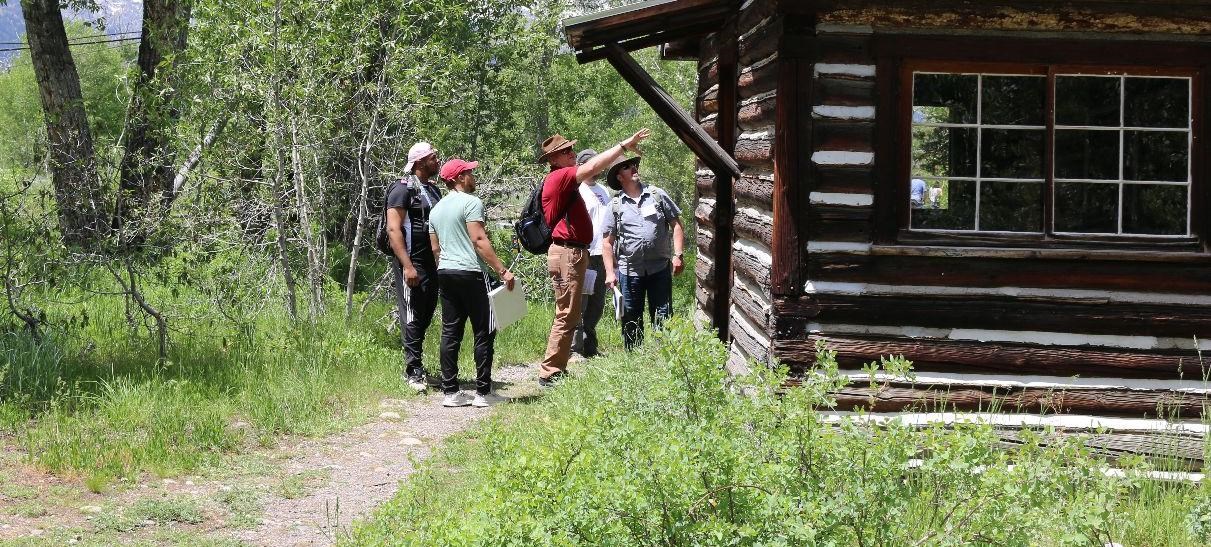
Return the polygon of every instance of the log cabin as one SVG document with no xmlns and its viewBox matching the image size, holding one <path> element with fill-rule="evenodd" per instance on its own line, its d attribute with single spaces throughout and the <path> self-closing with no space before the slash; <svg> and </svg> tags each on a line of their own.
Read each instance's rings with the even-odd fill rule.
<svg viewBox="0 0 1211 547">
<path fill-rule="evenodd" d="M 1211 176 L 1207 113 L 1211 110 L 1211 0 L 649 0 L 564 21 L 568 41 L 581 62 L 608 60 L 697 156 L 695 220 L 697 229 L 697 319 L 730 344 L 729 369 L 779 361 L 798 374 L 813 366 L 818 340 L 835 350 L 843 372 L 860 379 L 863 364 L 894 354 L 912 360 L 916 377 L 885 375 L 873 387 L 861 381 L 837 394 L 839 405 L 876 411 L 1011 408 L 1024 412 L 1199 418 L 1207 402 L 1211 359 Z M 698 83 L 694 105 L 680 105 L 636 64 L 629 51 L 660 46 L 663 58 L 697 63 Z"/>
</svg>

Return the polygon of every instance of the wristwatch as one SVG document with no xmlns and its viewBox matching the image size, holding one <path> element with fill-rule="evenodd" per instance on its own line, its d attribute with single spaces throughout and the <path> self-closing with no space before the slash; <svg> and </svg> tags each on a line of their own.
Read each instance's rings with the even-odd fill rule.
<svg viewBox="0 0 1211 547">
<path fill-rule="evenodd" d="M 679 252 L 674 254 L 674 258 L 681 259 L 683 256 L 683 252 Z"/>
</svg>

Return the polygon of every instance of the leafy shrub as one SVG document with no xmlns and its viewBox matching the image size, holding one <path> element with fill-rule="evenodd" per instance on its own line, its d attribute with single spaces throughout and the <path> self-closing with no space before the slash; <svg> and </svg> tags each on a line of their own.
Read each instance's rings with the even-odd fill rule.
<svg viewBox="0 0 1211 547">
<path fill-rule="evenodd" d="M 1028 436 L 1022 448 L 1006 452 L 992 428 L 982 425 L 922 428 L 837 418 L 818 411 L 830 405 L 828 393 L 842 385 L 832 352 L 819 347 L 817 367 L 800 388 L 781 390 L 786 373 L 759 367 L 749 378 L 729 378 L 721 367 L 727 352 L 709 333 L 696 332 L 685 321 L 674 321 L 639 351 L 614 361 L 590 360 L 584 372 L 534 405 L 514 405 L 454 448 L 444 461 L 434 462 L 373 519 L 354 530 L 353 542 L 460 545 L 735 545 L 739 544 L 898 545 L 1032 544 L 1044 536 L 1050 545 L 1105 543 L 1117 525 L 1114 507 L 1131 482 L 1104 476 L 1101 464 L 1076 443 L 1046 447 Z"/>
</svg>

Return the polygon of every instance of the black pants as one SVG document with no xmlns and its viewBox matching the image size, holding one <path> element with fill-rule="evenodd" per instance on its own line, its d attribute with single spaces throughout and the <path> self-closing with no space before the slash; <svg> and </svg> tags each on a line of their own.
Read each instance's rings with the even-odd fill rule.
<svg viewBox="0 0 1211 547">
<path fill-rule="evenodd" d="M 593 293 L 582 297 L 582 319 L 574 336 L 572 350 L 585 357 L 593 357 L 599 354 L 596 328 L 602 316 L 605 305 L 605 298 L 608 291 L 605 286 L 605 275 L 603 259 L 601 255 L 590 255 L 588 269 L 596 271 L 596 277 Z"/>
<path fill-rule="evenodd" d="M 392 256 L 391 263 L 395 277 L 394 284 L 401 334 L 405 355 L 405 373 L 410 377 L 422 377 L 426 374 L 423 364 L 423 345 L 426 332 L 431 323 L 436 310 L 438 299 L 439 287 L 435 265 L 428 261 L 414 261 L 413 265 L 417 271 L 419 282 L 417 286 L 411 288 L 406 284 L 401 263 Z"/>
<path fill-rule="evenodd" d="M 491 323 L 490 305 L 483 273 L 453 270 L 442 270 L 439 274 L 443 320 L 440 358 L 443 392 L 449 394 L 458 392 L 458 358 L 466 321 L 470 318 L 474 339 L 474 355 L 476 367 L 476 392 L 484 396 L 491 391 L 491 370 L 494 351 L 495 332 Z"/>
</svg>

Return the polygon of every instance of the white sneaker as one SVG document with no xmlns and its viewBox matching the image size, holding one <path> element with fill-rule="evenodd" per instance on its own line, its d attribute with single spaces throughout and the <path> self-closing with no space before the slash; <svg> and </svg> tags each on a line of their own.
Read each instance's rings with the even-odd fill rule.
<svg viewBox="0 0 1211 547">
<path fill-rule="evenodd" d="M 496 405 L 507 401 L 508 399 L 505 398 L 492 393 L 485 395 L 481 395 L 477 393 L 470 404 L 475 407 L 484 408 Z"/>
<path fill-rule="evenodd" d="M 419 393 L 424 393 L 428 387 L 424 377 L 409 377 L 407 380 L 408 386 L 415 391 Z"/>
<path fill-rule="evenodd" d="M 471 397 L 462 391 L 445 395 L 442 402 L 442 406 L 447 407 L 463 407 L 472 404 Z"/>
</svg>

